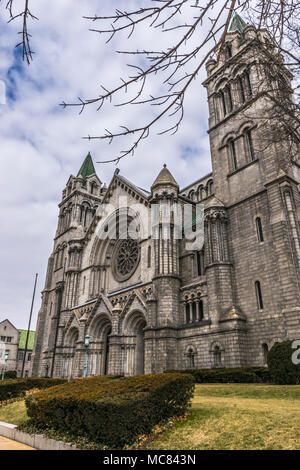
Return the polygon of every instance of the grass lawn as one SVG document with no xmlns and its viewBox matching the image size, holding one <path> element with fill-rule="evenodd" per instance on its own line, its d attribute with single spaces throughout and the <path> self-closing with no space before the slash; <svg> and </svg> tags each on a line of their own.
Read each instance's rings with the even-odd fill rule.
<svg viewBox="0 0 300 470">
<path fill-rule="evenodd" d="M 232 450 L 239 449 L 300 449 L 300 386 L 278 386 L 254 384 L 196 384 L 195 393 L 192 404 L 191 415 L 187 420 L 178 423 L 170 430 L 153 442 L 147 449 L 189 449 L 193 450 L 224 449 Z"/>
<path fill-rule="evenodd" d="M 222 449 L 294 449 L 300 450 L 300 386 L 278 386 L 254 384 L 196 384 L 195 391 L 190 415 L 186 420 L 177 422 L 172 428 L 148 443 L 146 449 L 175 449 L 182 450 L 189 449 L 193 450 Z M 24 401 L 18 401 L 0 408 L 0 421 L 8 422 L 19 425 L 28 419 Z"/>
<path fill-rule="evenodd" d="M 28 418 L 26 410 L 26 408 L 24 400 L 20 400 L 22 401 L 17 401 L 9 404 L 0 408 L 0 421 L 1 421 L 17 425 L 19 425 L 25 422 Z"/>
</svg>

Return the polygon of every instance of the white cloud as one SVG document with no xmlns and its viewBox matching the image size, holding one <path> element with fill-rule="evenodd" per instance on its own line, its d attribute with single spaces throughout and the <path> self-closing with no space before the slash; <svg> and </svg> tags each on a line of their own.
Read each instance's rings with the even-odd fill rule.
<svg viewBox="0 0 300 470">
<path fill-rule="evenodd" d="M 0 320 L 7 317 L 19 328 L 26 328 L 30 305 L 35 272 L 39 273 L 38 291 L 43 288 L 47 260 L 52 248 L 58 213 L 57 204 L 60 200 L 62 190 L 70 174 L 76 174 L 87 152 L 91 151 L 94 161 L 110 159 L 123 146 L 123 141 L 108 146 L 104 141 L 85 141 L 81 136 L 102 134 L 105 128 L 116 129 L 118 125 L 146 122 L 154 109 L 145 107 L 115 108 L 106 103 L 100 114 L 93 105 L 79 116 L 78 109 L 63 109 L 57 105 L 63 101 L 75 101 L 78 95 L 87 99 L 98 95 L 100 83 L 109 86 L 120 83 L 119 77 L 131 73 L 126 67 L 129 58 L 113 53 L 114 50 L 134 49 L 150 44 L 153 49 L 161 49 L 168 41 L 168 33 L 162 34 L 141 26 L 128 44 L 123 33 L 106 46 L 104 37 L 87 30 L 98 25 L 84 20 L 82 16 L 101 11 L 111 12 L 111 2 L 107 0 L 82 0 L 75 5 L 73 0 L 52 0 L 51 5 L 47 2 L 31 0 L 31 10 L 40 20 L 28 23 L 35 53 L 34 61 L 29 68 L 21 62 L 20 55 L 14 48 L 21 25 L 14 22 L 9 25 L 2 22 L 5 17 L 4 3 L 0 4 L 2 19 L 0 35 L 0 80 L 4 80 L 7 86 L 8 98 L 6 105 L 0 105 L 0 117 L 1 199 L 0 204 L 2 225 L 1 232 L 1 289 Z M 119 166 L 122 174 L 140 186 L 148 188 L 165 162 L 182 187 L 210 171 L 209 142 L 206 134 L 207 124 L 206 93 L 201 84 L 204 77 L 203 73 L 194 83 L 186 97 L 185 118 L 177 135 L 158 136 L 152 132 L 151 136 L 141 144 L 134 157 L 128 157 L 120 161 Z M 115 164 L 95 165 L 100 179 L 109 182 L 115 168 Z M 114 7 L 129 9 L 141 3 L 137 1 L 115 0 Z M 158 92 L 157 84 L 153 81 L 149 86 L 150 92 Z M 34 327 L 40 300 L 37 296 L 35 306 Z M 193 44 L 202 39 L 194 35 Z"/>
</svg>

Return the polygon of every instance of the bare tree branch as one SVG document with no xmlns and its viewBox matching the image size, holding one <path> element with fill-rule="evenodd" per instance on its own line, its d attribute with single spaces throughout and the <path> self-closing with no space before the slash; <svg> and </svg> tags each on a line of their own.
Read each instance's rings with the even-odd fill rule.
<svg viewBox="0 0 300 470">
<path fill-rule="evenodd" d="M 300 34 L 299 30 L 300 4 L 298 0 L 144 0 L 144 5 L 134 10 L 130 11 L 116 9 L 114 13 L 107 15 L 97 14 L 83 18 L 99 26 L 89 30 L 105 36 L 108 44 L 116 35 L 125 33 L 130 39 L 141 25 L 165 36 L 169 41 L 169 46 L 161 50 L 138 49 L 134 51 L 118 50 L 117 53 L 134 58 L 138 61 L 128 65 L 132 73 L 126 77 L 120 77 L 120 84 L 110 88 L 102 84 L 100 94 L 91 98 L 78 97 L 78 101 L 69 103 L 63 102 L 61 106 L 79 108 L 80 114 L 90 105 L 95 105 L 98 112 L 106 101 L 119 108 L 131 105 L 151 106 L 155 112 L 149 120 L 135 127 L 122 124 L 119 130 L 107 130 L 101 135 L 83 137 L 87 139 L 105 140 L 109 143 L 120 138 L 132 138 L 130 145 L 121 151 L 114 157 L 102 163 L 117 162 L 122 158 L 133 154 L 142 140 L 148 137 L 154 128 L 160 123 L 159 134 L 176 133 L 184 117 L 185 96 L 208 58 L 222 53 L 232 17 L 234 12 L 242 12 L 243 16 L 260 30 L 268 29 L 272 48 L 267 44 L 258 45 L 259 57 L 255 59 L 260 62 L 272 85 L 271 89 L 262 91 L 268 97 L 273 115 L 277 120 L 281 114 L 281 136 L 285 135 L 294 142 L 298 142 L 299 130 L 299 122 Z M 13 15 L 14 0 L 8 0 L 6 7 L 11 21 L 23 18 L 22 40 L 18 45 L 23 47 L 23 57 L 29 64 L 32 59 L 32 53 L 27 25 L 28 19 L 37 19 L 29 10 L 29 0 L 24 0 L 24 10 L 20 13 Z M 292 91 L 284 98 L 280 86 L 274 88 L 275 78 L 279 73 L 283 63 L 282 58 L 294 77 L 295 100 L 292 100 Z M 156 96 L 147 94 L 148 83 L 152 78 L 160 90 Z M 166 121 L 170 123 L 164 129 L 162 123 Z M 195 37 L 202 38 L 195 46 Z M 125 94 L 125 99 L 119 98 Z"/>
<path fill-rule="evenodd" d="M 9 15 L 9 23 L 18 19 L 22 19 L 22 30 L 17 34 L 21 34 L 22 40 L 18 43 L 17 43 L 16 47 L 22 47 L 22 56 L 23 60 L 26 60 L 29 66 L 33 58 L 33 52 L 31 48 L 30 40 L 32 35 L 28 31 L 28 20 L 38 20 L 38 18 L 32 14 L 29 8 L 29 0 L 24 0 L 24 7 L 22 11 L 16 14 L 13 13 L 14 0 L 8 0 L 6 6 L 7 11 L 8 9 Z"/>
</svg>

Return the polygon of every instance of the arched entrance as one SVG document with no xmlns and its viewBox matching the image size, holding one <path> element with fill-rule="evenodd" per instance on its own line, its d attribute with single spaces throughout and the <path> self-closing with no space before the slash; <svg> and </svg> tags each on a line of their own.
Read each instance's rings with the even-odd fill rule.
<svg viewBox="0 0 300 470">
<path fill-rule="evenodd" d="M 91 376 L 105 375 L 108 373 L 109 355 L 109 336 L 111 332 L 111 321 L 109 316 L 105 313 L 101 313 L 94 318 L 88 330 L 90 337 L 90 349 L 89 353 L 90 355 L 88 375 Z"/>
<path fill-rule="evenodd" d="M 144 329 L 146 326 L 146 322 L 144 316 L 141 312 L 135 312 L 130 314 L 126 321 L 124 326 L 125 340 L 125 348 L 124 367 L 124 371 L 125 375 L 137 375 L 144 374 L 145 347 L 144 340 Z"/>
</svg>

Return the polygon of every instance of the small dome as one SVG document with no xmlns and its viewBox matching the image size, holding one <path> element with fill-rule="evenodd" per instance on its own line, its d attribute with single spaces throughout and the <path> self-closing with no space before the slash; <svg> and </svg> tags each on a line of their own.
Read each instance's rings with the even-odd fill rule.
<svg viewBox="0 0 300 470">
<path fill-rule="evenodd" d="M 172 175 L 168 169 L 167 170 L 166 164 L 164 164 L 162 169 L 152 185 L 151 188 L 152 189 L 158 186 L 171 185 L 175 186 L 175 187 L 179 188 L 178 184 L 177 183 Z"/>
</svg>

